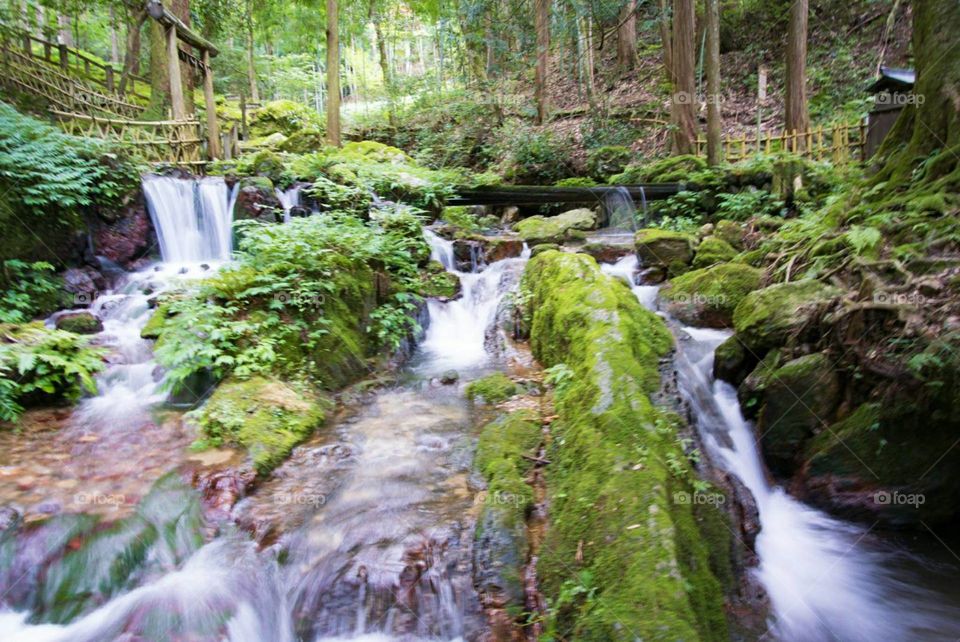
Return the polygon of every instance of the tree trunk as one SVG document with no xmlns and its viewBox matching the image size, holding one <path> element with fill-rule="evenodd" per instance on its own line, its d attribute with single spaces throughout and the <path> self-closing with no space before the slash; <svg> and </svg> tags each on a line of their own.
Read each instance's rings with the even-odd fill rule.
<svg viewBox="0 0 960 642">
<path fill-rule="evenodd" d="M 74 46 L 74 41 L 71 30 L 71 21 L 69 16 L 65 14 L 58 14 L 58 26 L 59 30 L 58 35 L 58 42 L 67 46 L 70 47 Z"/>
<path fill-rule="evenodd" d="M 674 0 L 673 9 L 673 29 L 671 51 L 674 80 L 671 104 L 672 150 L 674 154 L 693 154 L 696 138 L 696 126 L 694 106 L 695 98 L 695 41 L 696 37 L 694 0 Z"/>
<path fill-rule="evenodd" d="M 674 84 L 672 45 L 672 12 L 670 4 L 670 0 L 659 0 L 660 10 L 658 20 L 663 51 L 663 61 L 667 80 L 672 88 Z"/>
<path fill-rule="evenodd" d="M 165 119 L 171 104 L 170 93 L 170 78 L 169 74 L 166 30 L 157 20 L 149 20 L 149 42 L 150 62 L 149 73 L 151 88 L 151 94 L 149 111 L 161 119 Z"/>
<path fill-rule="evenodd" d="M 110 32 L 111 54 L 111 63 L 118 63 L 120 60 L 119 45 L 119 36 L 115 9 L 111 4 L 109 11 Z"/>
<path fill-rule="evenodd" d="M 378 54 L 379 63 L 383 77 L 384 87 L 387 97 L 387 101 L 388 107 L 387 111 L 388 123 L 391 128 L 396 126 L 395 112 L 393 103 L 394 99 L 394 90 L 393 81 L 387 49 L 386 40 L 383 33 L 382 24 L 382 17 L 376 14 L 374 10 L 373 4 L 371 4 L 370 17 L 374 25 Z"/>
<path fill-rule="evenodd" d="M 620 12 L 617 36 L 617 54 L 618 66 L 621 71 L 628 71 L 633 69 L 636 59 L 636 0 L 629 0 Z"/>
<path fill-rule="evenodd" d="M 722 128 L 721 99 L 720 54 L 719 39 L 719 0 L 706 0 L 705 16 L 706 20 L 706 60 L 707 92 L 707 154 L 708 162 L 711 166 L 715 166 L 722 162 Z"/>
<path fill-rule="evenodd" d="M 547 86 L 548 78 L 548 63 L 550 32 L 550 0 L 535 0 L 535 23 L 537 55 L 535 73 L 535 99 L 537 107 L 537 124 L 543 124 L 546 120 L 548 108 Z"/>
<path fill-rule="evenodd" d="M 148 15 L 145 6 L 131 16 L 127 26 L 126 45 L 123 68 L 120 81 L 120 93 L 125 94 L 130 75 L 135 74 L 139 63 L 140 50 L 141 46 L 141 31 L 143 24 L 146 20 Z"/>
<path fill-rule="evenodd" d="M 797 0 L 791 5 L 786 56 L 786 80 L 785 125 L 788 132 L 806 132 L 809 128 L 809 119 L 805 84 L 806 68 L 808 20 L 808 0 Z M 798 138 L 799 149 L 804 148 L 804 136 Z"/>
<path fill-rule="evenodd" d="M 195 85 L 194 70 L 192 66 L 185 62 L 180 62 L 180 70 L 185 101 L 188 112 L 195 113 L 194 87 Z M 190 14 L 190 0 L 171 0 L 169 5 L 171 12 L 187 26 L 189 27 L 191 23 Z M 184 51 L 190 53 L 192 48 L 180 42 L 179 48 Z"/>
<path fill-rule="evenodd" d="M 250 93 L 250 101 L 254 103 L 259 103 L 260 99 L 254 57 L 254 35 L 252 9 L 252 0 L 246 0 L 245 5 L 245 24 L 247 74 Z"/>
<path fill-rule="evenodd" d="M 337 0 L 327 0 L 327 24 L 326 28 L 327 48 L 327 87 L 328 91 L 327 104 L 327 137 L 331 144 L 339 147 L 341 143 L 340 120 L 340 77 L 338 11 L 338 5 Z"/>
<path fill-rule="evenodd" d="M 916 82 L 911 102 L 904 106 L 900 116 L 879 150 L 877 158 L 887 162 L 875 180 L 889 180 L 896 183 L 910 181 L 919 159 L 927 158 L 939 150 L 938 154 L 926 163 L 923 181 L 942 181 L 939 187 L 944 191 L 960 191 L 960 88 L 960 67 L 955 58 L 960 49 L 960 3 L 937 0 L 914 0 L 912 48 L 915 59 Z"/>
</svg>

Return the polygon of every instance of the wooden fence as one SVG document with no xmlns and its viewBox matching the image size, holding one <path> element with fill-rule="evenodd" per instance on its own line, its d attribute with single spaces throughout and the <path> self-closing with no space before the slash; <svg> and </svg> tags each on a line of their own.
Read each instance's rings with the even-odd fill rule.
<svg viewBox="0 0 960 642">
<path fill-rule="evenodd" d="M 51 111 L 66 132 L 79 136 L 119 140 L 137 148 L 142 158 L 149 162 L 188 166 L 201 166 L 207 163 L 204 147 L 205 140 L 200 122 L 196 120 L 172 121 L 141 121 L 113 118 L 105 118 L 53 109 Z"/>
<path fill-rule="evenodd" d="M 851 160 L 863 160 L 865 156 L 866 130 L 866 119 L 854 124 L 839 123 L 828 126 L 820 126 L 805 132 L 787 131 L 780 133 L 769 132 L 761 135 L 744 135 L 740 138 L 722 140 L 723 157 L 726 161 L 733 162 L 745 159 L 754 154 L 768 154 L 784 151 L 793 153 L 816 160 L 831 160 L 837 163 L 842 163 Z M 696 145 L 696 156 L 706 156 L 707 145 L 705 139 L 698 139 Z"/>
<path fill-rule="evenodd" d="M 71 48 L 66 45 L 52 42 L 0 21 L 0 44 L 9 49 L 15 49 L 23 54 L 47 65 L 59 68 L 64 75 L 83 73 L 83 83 L 95 85 L 105 93 L 119 96 L 130 95 L 146 101 L 150 96 L 137 90 L 149 87 L 149 81 L 137 74 L 128 74 L 125 90 L 120 92 L 120 75 L 112 65 L 104 63 L 81 51 Z"/>
</svg>

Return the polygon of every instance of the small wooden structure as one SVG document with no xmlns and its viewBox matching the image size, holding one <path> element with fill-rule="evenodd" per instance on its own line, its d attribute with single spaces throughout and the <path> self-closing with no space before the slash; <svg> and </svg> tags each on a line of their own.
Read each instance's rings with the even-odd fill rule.
<svg viewBox="0 0 960 642">
<path fill-rule="evenodd" d="M 217 120 L 213 84 L 213 72 L 210 63 L 212 57 L 218 55 L 219 51 L 214 45 L 194 32 L 164 6 L 160 0 L 149 0 L 146 7 L 150 16 L 164 27 L 166 33 L 171 101 L 174 121 L 186 121 L 188 118 L 184 96 L 180 67 L 180 60 L 202 73 L 204 81 L 204 97 L 206 106 L 208 155 L 211 160 L 222 157 L 219 125 Z M 199 51 L 199 57 L 179 48 L 179 41 Z"/>
<path fill-rule="evenodd" d="M 804 132 L 791 131 L 769 132 L 759 136 L 755 133 L 751 135 L 745 134 L 741 138 L 724 139 L 722 143 L 723 158 L 730 162 L 743 160 L 754 154 L 768 154 L 785 151 L 816 160 L 830 160 L 839 163 L 854 159 L 863 160 L 865 156 L 865 143 L 867 136 L 867 120 L 862 120 L 856 123 L 837 123 L 826 126 L 822 125 Z M 696 156 L 706 156 L 706 139 L 699 138 L 696 144 Z"/>
<path fill-rule="evenodd" d="M 665 199 L 682 191 L 698 189 L 695 185 L 682 183 L 662 183 L 642 185 L 579 187 L 530 186 L 497 186 L 473 188 L 459 187 L 453 189 L 456 196 L 449 198 L 445 203 L 450 206 L 471 205 L 528 205 L 551 204 L 590 204 L 603 203 L 608 196 L 626 191 L 636 202 Z"/>
<path fill-rule="evenodd" d="M 874 106 L 869 115 L 866 138 L 865 158 L 870 158 L 875 154 L 905 107 L 917 104 L 917 99 L 912 95 L 915 81 L 915 72 L 911 69 L 899 69 L 880 66 L 880 77 L 866 90 L 875 96 Z"/>
</svg>

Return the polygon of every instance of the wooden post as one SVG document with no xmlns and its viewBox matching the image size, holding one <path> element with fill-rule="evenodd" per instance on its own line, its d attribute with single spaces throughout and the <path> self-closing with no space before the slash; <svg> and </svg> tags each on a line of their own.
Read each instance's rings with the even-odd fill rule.
<svg viewBox="0 0 960 642">
<path fill-rule="evenodd" d="M 248 140 L 247 108 L 246 103 L 245 96 L 242 92 L 240 96 L 241 124 L 241 134 L 243 139 Z"/>
<path fill-rule="evenodd" d="M 215 102 L 213 82 L 213 73 L 210 61 L 210 55 L 208 51 L 204 49 L 203 54 L 204 76 L 204 96 L 206 105 L 208 136 L 208 155 L 211 160 L 215 160 L 221 157 L 220 142 L 220 135 Z"/>
<path fill-rule="evenodd" d="M 64 72 L 68 72 L 69 62 L 69 51 L 67 45 L 61 43 L 58 46 L 59 63 L 61 68 Z"/>
<path fill-rule="evenodd" d="M 166 29 L 169 79 L 172 111 L 174 121 L 186 120 L 186 108 L 184 99 L 179 57 L 179 51 L 177 35 L 177 30 L 173 27 L 167 27 Z"/>
<path fill-rule="evenodd" d="M 109 65 L 105 67 L 105 82 L 107 91 L 113 93 L 115 89 L 114 74 L 114 70 L 112 66 Z"/>
</svg>

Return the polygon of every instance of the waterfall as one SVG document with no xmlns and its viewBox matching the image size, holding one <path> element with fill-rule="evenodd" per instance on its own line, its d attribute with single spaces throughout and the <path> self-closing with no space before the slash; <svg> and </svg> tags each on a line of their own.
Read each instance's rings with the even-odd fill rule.
<svg viewBox="0 0 960 642">
<path fill-rule="evenodd" d="M 605 227 L 611 231 L 636 231 L 636 205 L 630 193 L 626 188 L 621 186 L 614 189 L 606 194 L 603 205 L 606 218 L 606 223 Z M 646 212 L 646 200 L 644 195 L 643 199 L 644 215 Z"/>
<path fill-rule="evenodd" d="M 291 210 L 295 207 L 299 206 L 301 202 L 300 198 L 303 186 L 299 185 L 290 188 L 284 191 L 275 187 L 275 193 L 282 206 L 284 214 L 283 219 L 284 223 L 289 222 L 291 217 Z"/>
<path fill-rule="evenodd" d="M 428 302 L 430 324 L 421 347 L 429 367 L 435 371 L 483 366 L 489 357 L 485 344 L 486 332 L 494 321 L 498 306 L 506 293 L 515 286 L 529 255 L 529 249 L 525 248 L 521 257 L 501 260 L 484 267 L 480 265 L 475 255 L 471 255 L 472 272 L 459 272 L 454 267 L 453 244 L 426 230 L 425 235 L 431 247 L 431 256 L 459 278 L 462 285 L 462 294 L 458 299 L 446 302 L 432 300 Z"/>
<path fill-rule="evenodd" d="M 178 264 L 228 260 L 232 249 L 232 229 L 233 209 L 238 192 L 238 184 L 230 191 L 222 177 L 211 177 L 196 179 L 183 179 L 171 177 L 150 175 L 143 178 L 142 185 L 148 208 L 159 242 L 163 262 Z"/>
<path fill-rule="evenodd" d="M 743 417 L 734 387 L 713 377 L 714 350 L 731 335 L 729 331 L 680 326 L 667 316 L 677 338 L 676 366 L 681 394 L 690 406 L 699 432 L 712 459 L 748 487 L 756 501 L 761 527 L 755 546 L 760 562 L 754 572 L 770 597 L 773 614 L 768 633 L 775 639 L 803 642 L 898 640 L 956 640 L 960 634 L 960 613 L 945 604 L 945 598 L 921 587 L 922 582 L 904 561 L 908 554 L 885 547 L 869 536 L 871 530 L 837 520 L 792 498 L 783 488 L 769 482 L 752 425 Z M 602 267 L 607 274 L 628 280 L 643 306 L 655 311 L 658 286 L 633 286 L 637 259 L 633 255 Z"/>
</svg>

